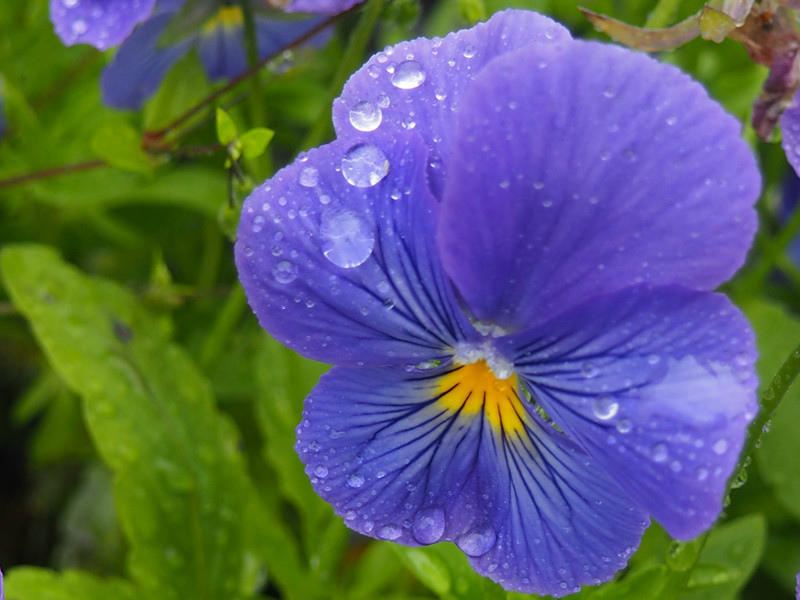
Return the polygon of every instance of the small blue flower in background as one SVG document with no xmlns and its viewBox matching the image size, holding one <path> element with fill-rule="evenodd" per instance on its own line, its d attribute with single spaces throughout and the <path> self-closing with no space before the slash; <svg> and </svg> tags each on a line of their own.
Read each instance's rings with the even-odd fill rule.
<svg viewBox="0 0 800 600">
<path fill-rule="evenodd" d="M 760 178 L 752 153 L 740 137 L 740 126 L 695 82 L 675 68 L 619 47 L 572 39 L 565 28 L 534 12 L 509 10 L 475 27 L 443 38 L 406 41 L 375 55 L 349 80 L 333 108 L 337 140 L 306 153 L 252 193 L 244 205 L 236 245 L 236 264 L 250 304 L 264 329 L 307 357 L 336 365 L 307 397 L 296 447 L 315 488 L 352 529 L 368 536 L 415 546 L 454 541 L 477 571 L 512 590 L 560 596 L 609 579 L 628 562 L 652 516 L 677 538 L 690 539 L 711 526 L 720 513 L 726 486 L 757 408 L 754 335 L 743 315 L 726 297 L 713 291 L 742 265 L 755 231 Z"/>
<path fill-rule="evenodd" d="M 51 0 L 51 17 L 57 33 L 66 44 L 88 43 L 102 50 L 120 45 L 118 52 L 103 74 L 102 89 L 105 104 L 120 109 L 137 109 L 156 91 L 169 69 L 192 49 L 197 49 L 209 79 L 214 81 L 238 76 L 247 69 L 242 10 L 238 5 L 221 5 L 214 15 L 205 22 L 199 30 L 173 43 L 163 43 L 162 35 L 172 20 L 179 17 L 183 0 Z M 295 20 L 282 19 L 271 13 L 257 13 L 256 26 L 259 55 L 264 57 L 302 36 L 320 23 L 318 17 Z M 287 12 L 304 12 L 322 14 L 337 14 L 357 4 L 360 0 L 297 0 L 284 7 Z"/>
<path fill-rule="evenodd" d="M 121 46 L 111 63 L 104 70 L 101 83 L 104 103 L 113 107 L 125 109 L 137 109 L 157 90 L 165 75 L 174 64 L 192 49 L 197 49 L 209 80 L 218 80 L 238 76 L 247 69 L 247 60 L 244 40 L 243 17 L 240 6 L 223 6 L 199 31 L 173 44 L 162 46 L 159 39 L 176 12 L 163 12 L 139 26 Z M 258 14 L 255 19 L 259 54 L 263 58 L 313 29 L 319 22 L 316 18 L 297 20 L 282 20 Z"/>
<path fill-rule="evenodd" d="M 153 11 L 157 0 L 50 0 L 50 15 L 56 32 L 65 45 L 89 44 L 101 50 L 117 46 L 131 34 L 137 24 L 147 19 Z"/>
</svg>

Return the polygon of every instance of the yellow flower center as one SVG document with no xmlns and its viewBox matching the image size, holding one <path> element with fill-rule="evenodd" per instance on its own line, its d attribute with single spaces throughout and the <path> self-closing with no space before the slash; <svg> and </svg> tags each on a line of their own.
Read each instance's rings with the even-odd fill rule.
<svg viewBox="0 0 800 600">
<path fill-rule="evenodd" d="M 518 379 L 515 373 L 504 379 L 497 377 L 484 359 L 476 362 L 462 366 L 442 377 L 438 383 L 439 403 L 447 409 L 465 416 L 483 415 L 495 430 L 510 433 L 522 433 L 526 414 L 518 392 Z"/>
</svg>

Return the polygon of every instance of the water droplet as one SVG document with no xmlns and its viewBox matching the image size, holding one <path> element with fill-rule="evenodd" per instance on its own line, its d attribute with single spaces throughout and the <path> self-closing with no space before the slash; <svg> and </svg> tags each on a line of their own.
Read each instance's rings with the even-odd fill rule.
<svg viewBox="0 0 800 600">
<path fill-rule="evenodd" d="M 64 7 L 68 8 L 72 8 L 78 5 L 79 0 L 62 0 L 62 3 Z"/>
<path fill-rule="evenodd" d="M 471 46 L 467 46 L 464 50 L 463 52 L 463 56 L 468 59 L 472 58 L 476 55 L 477 51 L 475 47 Z"/>
<path fill-rule="evenodd" d="M 595 417 L 601 420 L 608 420 L 613 418 L 618 413 L 619 405 L 612 397 L 606 396 L 602 396 L 595 399 L 592 407 Z"/>
<path fill-rule="evenodd" d="M 668 457 L 668 450 L 667 446 L 663 443 L 659 443 L 654 445 L 652 449 L 652 457 L 653 461 L 658 463 L 662 463 L 666 461 Z"/>
<path fill-rule="evenodd" d="M 422 544 L 431 544 L 438 541 L 443 536 L 445 525 L 444 512 L 440 509 L 434 508 L 422 510 L 416 515 L 413 524 L 413 534 L 416 540 Z"/>
<path fill-rule="evenodd" d="M 399 64 L 396 69 L 391 78 L 391 82 L 396 88 L 408 90 L 417 88 L 425 81 L 426 75 L 420 64 L 414 60 L 408 60 Z"/>
<path fill-rule="evenodd" d="M 71 27 L 72 33 L 76 35 L 80 35 L 84 34 L 88 30 L 88 26 L 86 22 L 82 19 L 78 19 L 72 23 Z"/>
<path fill-rule="evenodd" d="M 364 263 L 372 253 L 375 241 L 374 232 L 355 212 L 345 210 L 340 212 L 331 212 L 323 214 L 320 232 L 323 241 L 322 248 L 324 256 L 334 264 L 343 268 L 354 268 Z"/>
<path fill-rule="evenodd" d="M 380 94 L 377 99 L 377 103 L 378 107 L 383 108 L 388 108 L 390 105 L 390 98 L 385 94 Z"/>
<path fill-rule="evenodd" d="M 327 477 L 328 473 L 329 472 L 327 467 L 323 465 L 319 465 L 314 468 L 314 475 L 320 478 L 324 478 Z"/>
<path fill-rule="evenodd" d="M 714 443 L 712 449 L 716 454 L 721 455 L 726 452 L 728 448 L 728 441 L 724 439 L 720 439 Z"/>
<path fill-rule="evenodd" d="M 385 178 L 389 170 L 389 162 L 384 153 L 374 145 L 366 144 L 359 144 L 349 149 L 343 158 L 341 164 L 342 173 L 346 181 L 355 187 L 364 188 L 372 187 Z"/>
<path fill-rule="evenodd" d="M 473 557 L 477 557 L 482 555 L 489 551 L 494 545 L 496 541 L 496 535 L 493 529 L 487 528 L 467 533 L 459 537 L 456 541 L 459 548 L 469 556 Z"/>
<path fill-rule="evenodd" d="M 351 474 L 347 479 L 347 486 L 353 488 L 358 488 L 362 487 L 365 481 L 364 477 L 360 475 L 356 474 Z"/>
<path fill-rule="evenodd" d="M 699 468 L 696 474 L 697 480 L 702 482 L 702 481 L 706 480 L 709 474 L 709 473 L 708 469 L 704 468 Z"/>
<path fill-rule="evenodd" d="M 624 434 L 629 433 L 632 429 L 632 424 L 630 420 L 626 419 L 622 419 L 617 423 L 616 428 L 619 433 Z"/>
<path fill-rule="evenodd" d="M 362 101 L 355 105 L 349 112 L 349 122 L 356 130 L 364 132 L 369 132 L 373 131 L 379 127 L 382 121 L 382 113 L 381 108 L 367 101 Z"/>
<path fill-rule="evenodd" d="M 655 365 L 659 363 L 661 359 L 659 355 L 655 354 L 649 354 L 647 358 L 647 362 L 651 365 Z"/>
<path fill-rule="evenodd" d="M 302 169 L 299 177 L 299 181 L 300 185 L 307 188 L 312 188 L 317 186 L 318 180 L 318 170 L 313 167 L 309 166 Z"/>
<path fill-rule="evenodd" d="M 666 121 L 667 125 L 672 126 L 676 124 L 678 120 L 679 119 L 675 116 L 671 116 L 666 119 Z"/>
<path fill-rule="evenodd" d="M 399 538 L 402 534 L 402 530 L 398 526 L 390 524 L 382 527 L 378 532 L 378 537 L 385 540 L 395 540 Z"/>
<path fill-rule="evenodd" d="M 584 378 L 592 378 L 598 375 L 598 369 L 590 362 L 585 362 L 581 367 L 581 373 Z"/>
<path fill-rule="evenodd" d="M 297 273 L 296 267 L 288 261 L 281 261 L 276 264 L 272 271 L 273 276 L 275 280 L 282 284 L 288 284 L 295 280 Z"/>
</svg>

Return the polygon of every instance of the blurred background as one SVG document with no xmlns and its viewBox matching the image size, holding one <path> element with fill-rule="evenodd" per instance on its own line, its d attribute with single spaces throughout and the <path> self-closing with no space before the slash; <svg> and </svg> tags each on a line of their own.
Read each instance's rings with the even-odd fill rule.
<svg viewBox="0 0 800 600">
<path fill-rule="evenodd" d="M 64 47 L 53 31 L 46 1 L 0 2 L 0 244 L 5 248 L 0 275 L 0 568 L 10 577 L 12 600 L 87 598 L 345 598 L 518 598 L 474 574 L 450 544 L 411 550 L 353 535 L 312 490 L 292 446 L 303 399 L 325 368 L 284 349 L 259 328 L 236 281 L 231 242 L 242 197 L 300 150 L 331 139 L 330 104 L 345 80 L 372 52 L 404 38 L 447 34 L 509 6 L 541 11 L 566 24 L 577 37 L 599 37 L 571 0 L 372 0 L 334 20 L 313 43 L 278 51 L 257 75 L 225 88 L 227 80 L 209 81 L 197 52 L 190 52 L 169 71 L 157 91 L 137 110 L 116 110 L 103 104 L 99 78 L 113 54 L 85 46 Z M 586 598 L 791 598 L 800 561 L 800 392 L 792 388 L 765 433 L 746 474 L 737 480 L 723 519 L 703 548 L 675 544 L 655 525 L 619 582 L 580 593 Z M 766 185 L 759 205 L 761 228 L 746 269 L 725 289 L 751 318 L 759 336 L 761 381 L 769 381 L 800 339 L 799 219 L 794 209 L 800 190 L 778 144 L 758 142 L 747 122 L 766 74 L 737 43 L 697 41 L 661 56 L 692 74 L 739 120 L 758 154 Z M 667 25 L 700 9 L 702 1 L 585 0 L 584 6 L 634 24 Z M 205 565 L 192 526 L 211 533 L 201 541 L 223 558 Z M 13 572 L 20 564 L 48 569 Z"/>
</svg>

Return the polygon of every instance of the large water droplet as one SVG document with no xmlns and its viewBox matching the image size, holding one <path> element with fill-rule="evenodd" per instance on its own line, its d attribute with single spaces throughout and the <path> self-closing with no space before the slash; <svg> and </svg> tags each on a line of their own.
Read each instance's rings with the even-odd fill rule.
<svg viewBox="0 0 800 600">
<path fill-rule="evenodd" d="M 487 528 L 467 533 L 459 537 L 456 541 L 459 548 L 469 556 L 474 557 L 480 556 L 486 553 L 494 546 L 496 539 L 496 535 L 493 529 Z"/>
<path fill-rule="evenodd" d="M 422 544 L 431 544 L 438 541 L 443 536 L 445 525 L 444 513 L 441 509 L 433 508 L 421 510 L 416 516 L 414 520 L 412 529 L 415 539 Z"/>
<path fill-rule="evenodd" d="M 395 540 L 399 538 L 402 534 L 402 530 L 398 526 L 389 524 L 391 525 L 386 525 L 380 528 L 378 532 L 378 537 L 385 540 Z"/>
<path fill-rule="evenodd" d="M 391 81 L 394 86 L 401 89 L 413 89 L 418 87 L 426 80 L 426 75 L 421 65 L 416 60 L 408 60 L 399 64 L 391 77 Z"/>
<path fill-rule="evenodd" d="M 616 416 L 620 405 L 611 397 L 607 396 L 603 396 L 595 399 L 592 407 L 594 416 L 601 420 L 608 420 Z"/>
<path fill-rule="evenodd" d="M 354 268 L 364 263 L 372 253 L 375 241 L 374 232 L 355 212 L 345 210 L 340 212 L 330 212 L 323 215 L 320 232 L 323 241 L 322 248 L 324 256 L 334 264 L 343 268 Z"/>
<path fill-rule="evenodd" d="M 342 173 L 346 181 L 355 187 L 364 188 L 372 187 L 385 178 L 389 170 L 389 162 L 384 153 L 374 145 L 368 144 L 359 144 L 349 149 L 343 158 L 341 164 Z"/>
<path fill-rule="evenodd" d="M 367 101 L 362 101 L 355 105 L 349 112 L 349 120 L 352 126 L 358 131 L 367 132 L 373 131 L 379 127 L 382 121 L 382 113 L 381 108 Z"/>
<path fill-rule="evenodd" d="M 295 266 L 288 261 L 281 261 L 276 264 L 272 271 L 273 276 L 278 283 L 285 284 L 291 283 L 297 277 L 297 270 Z"/>
</svg>

